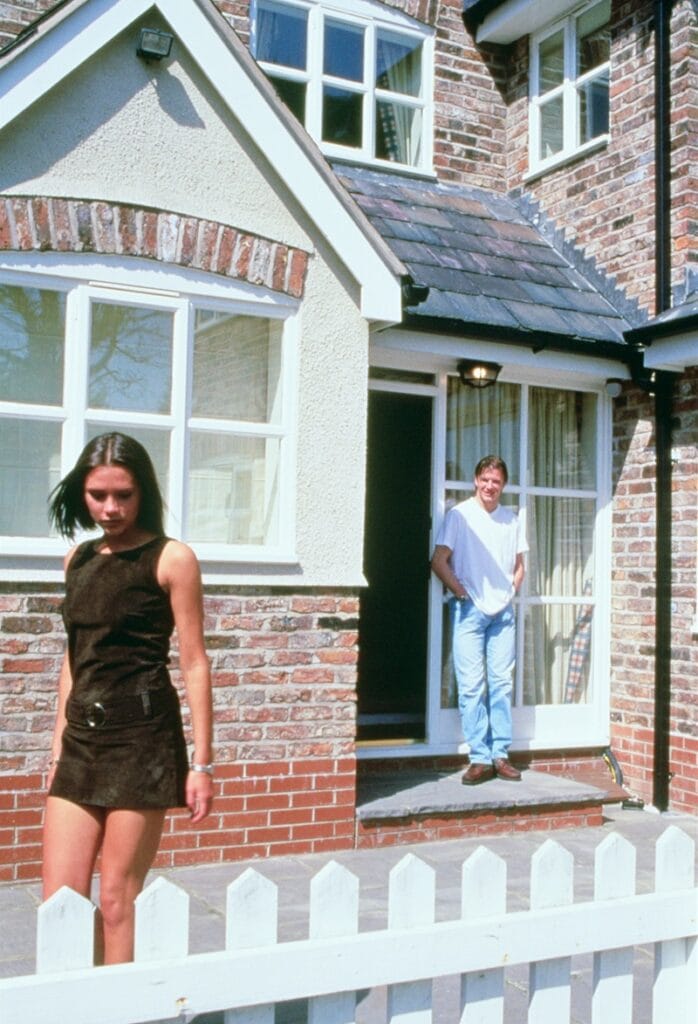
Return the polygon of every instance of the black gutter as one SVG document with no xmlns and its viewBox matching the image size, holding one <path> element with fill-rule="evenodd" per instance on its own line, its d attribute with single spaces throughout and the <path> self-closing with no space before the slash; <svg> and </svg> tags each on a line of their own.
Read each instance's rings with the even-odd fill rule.
<svg viewBox="0 0 698 1024">
<path fill-rule="evenodd" d="M 658 372 L 655 381 L 656 514 L 655 625 L 655 705 L 653 775 L 653 804 L 660 811 L 667 811 L 669 804 L 670 758 L 671 669 L 672 483 L 671 449 L 672 445 L 673 374 Z M 655 307 L 655 316 L 669 309 L 671 304 L 670 139 L 670 60 L 671 0 L 654 0 L 655 37 Z"/>
<path fill-rule="evenodd" d="M 421 332 L 442 334 L 453 337 L 495 342 L 500 341 L 505 344 L 528 348 L 534 353 L 546 350 L 607 358 L 618 361 L 632 367 L 637 357 L 637 349 L 628 344 L 620 336 L 618 341 L 597 339 L 551 332 L 535 331 L 483 322 L 470 322 L 462 319 L 436 316 L 411 312 L 407 309 L 400 324 L 401 328 L 412 328 Z"/>
</svg>

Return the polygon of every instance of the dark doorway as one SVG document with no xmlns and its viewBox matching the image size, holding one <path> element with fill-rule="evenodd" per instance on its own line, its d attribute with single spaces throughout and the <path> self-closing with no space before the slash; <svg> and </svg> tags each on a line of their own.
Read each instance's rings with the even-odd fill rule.
<svg viewBox="0 0 698 1024">
<path fill-rule="evenodd" d="M 424 396 L 373 391 L 369 395 L 367 481 L 364 564 L 368 586 L 361 596 L 358 679 L 358 740 L 412 740 L 425 738 L 428 617 L 432 399 Z"/>
</svg>

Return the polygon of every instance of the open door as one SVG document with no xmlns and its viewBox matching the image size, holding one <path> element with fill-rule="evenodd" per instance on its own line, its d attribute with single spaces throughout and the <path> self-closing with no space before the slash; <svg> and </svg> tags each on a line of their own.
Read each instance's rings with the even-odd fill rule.
<svg viewBox="0 0 698 1024">
<path fill-rule="evenodd" d="M 365 530 L 365 573 L 369 584 L 361 599 L 359 634 L 358 697 L 358 741 L 413 741 L 425 738 L 428 648 L 428 621 L 432 398 L 419 395 L 374 390 L 369 393 L 367 483 Z"/>
</svg>

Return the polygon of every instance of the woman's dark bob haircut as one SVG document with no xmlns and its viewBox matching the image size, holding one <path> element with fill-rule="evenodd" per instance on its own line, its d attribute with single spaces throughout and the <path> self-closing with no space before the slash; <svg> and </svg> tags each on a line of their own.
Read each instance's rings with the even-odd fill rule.
<svg viewBox="0 0 698 1024">
<path fill-rule="evenodd" d="M 88 512 L 84 496 L 85 479 L 91 471 L 97 467 L 115 465 L 123 467 L 131 473 L 139 488 L 140 498 L 137 526 L 159 536 L 164 536 L 163 513 L 163 501 L 151 459 L 144 447 L 132 437 L 117 432 L 101 434 L 94 438 L 85 446 L 74 467 L 56 487 L 49 497 L 49 514 L 51 522 L 63 536 L 72 539 L 78 527 L 91 530 L 95 525 Z"/>
</svg>

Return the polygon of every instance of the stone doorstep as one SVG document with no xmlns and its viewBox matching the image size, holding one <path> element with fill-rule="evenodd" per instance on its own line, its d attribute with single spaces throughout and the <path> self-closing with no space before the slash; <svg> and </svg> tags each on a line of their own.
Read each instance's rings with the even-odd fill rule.
<svg viewBox="0 0 698 1024">
<path fill-rule="evenodd" d="M 525 769 L 519 782 L 504 781 L 496 778 L 475 786 L 464 786 L 461 782 L 462 770 L 446 773 L 427 771 L 415 773 L 402 772 L 360 777 L 357 781 L 357 824 L 367 826 L 379 822 L 395 827 L 402 820 L 426 817 L 455 816 L 486 812 L 503 815 L 526 811 L 534 815 L 537 809 L 548 817 L 557 809 L 562 813 L 599 807 L 611 798 L 610 785 L 608 789 L 541 771 Z"/>
</svg>

